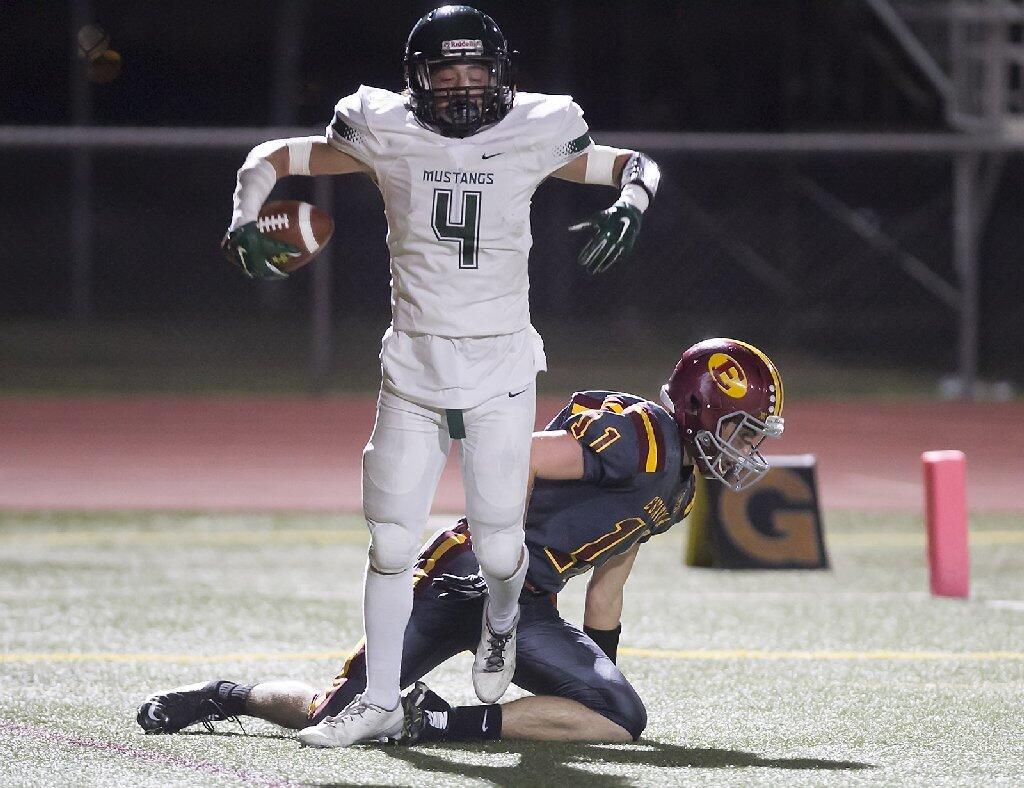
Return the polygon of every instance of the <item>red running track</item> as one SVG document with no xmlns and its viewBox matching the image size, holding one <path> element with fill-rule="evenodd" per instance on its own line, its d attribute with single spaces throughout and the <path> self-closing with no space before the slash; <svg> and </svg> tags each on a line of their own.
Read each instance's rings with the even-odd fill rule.
<svg viewBox="0 0 1024 788">
<path fill-rule="evenodd" d="M 281 398 L 0 398 L 0 509 L 360 510 L 360 452 L 373 424 L 374 401 L 366 396 L 319 399 Z M 922 402 L 888 403 L 795 403 L 786 407 L 787 435 L 771 447 L 772 454 L 810 453 L 817 454 L 821 495 L 824 507 L 883 509 L 922 509 L 920 452 L 933 449 L 961 449 L 968 458 L 968 506 L 973 510 L 1024 510 L 1024 403 L 972 404 Z M 464 508 L 454 453 L 435 500 L 435 512 L 458 513 Z M 537 409 L 542 424 L 560 408 L 559 400 L 543 399 Z"/>
</svg>

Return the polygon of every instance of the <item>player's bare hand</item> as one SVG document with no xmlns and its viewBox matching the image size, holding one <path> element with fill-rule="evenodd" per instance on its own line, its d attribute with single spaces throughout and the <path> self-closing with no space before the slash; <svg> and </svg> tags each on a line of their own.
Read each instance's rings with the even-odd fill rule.
<svg viewBox="0 0 1024 788">
<path fill-rule="evenodd" d="M 587 220 L 568 228 L 571 232 L 592 231 L 591 236 L 578 255 L 578 262 L 592 274 L 601 273 L 619 260 L 628 258 L 631 252 L 642 223 L 642 214 L 634 206 L 621 202 L 617 202 L 609 208 L 594 215 Z"/>
<path fill-rule="evenodd" d="M 279 267 L 289 259 L 300 256 L 299 250 L 293 245 L 279 241 L 260 232 L 257 223 L 253 221 L 243 225 L 226 235 L 222 243 L 222 249 L 229 261 L 240 266 L 247 277 L 261 279 L 283 279 L 287 276 Z"/>
</svg>

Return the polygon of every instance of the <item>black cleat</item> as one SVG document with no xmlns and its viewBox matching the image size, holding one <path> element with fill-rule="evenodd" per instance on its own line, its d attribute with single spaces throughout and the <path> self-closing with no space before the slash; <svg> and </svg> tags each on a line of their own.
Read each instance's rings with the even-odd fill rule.
<svg viewBox="0 0 1024 788">
<path fill-rule="evenodd" d="M 230 715 L 224 711 L 218 696 L 218 688 L 227 681 L 215 680 L 203 685 L 197 684 L 184 686 L 164 693 L 152 695 L 143 702 L 138 711 L 137 721 L 146 734 L 168 734 L 175 733 L 186 727 L 200 723 L 210 732 L 214 732 L 212 722 L 230 719 L 238 721 L 236 716 Z"/>
<path fill-rule="evenodd" d="M 431 690 L 421 681 L 417 681 L 412 689 L 401 698 L 404 714 L 403 734 L 396 740 L 399 745 L 413 745 L 423 740 L 436 740 L 436 736 L 431 736 L 427 729 L 444 727 L 436 724 L 446 717 L 451 708 L 450 704 Z M 437 715 L 434 726 L 430 724 L 430 715 Z"/>
</svg>

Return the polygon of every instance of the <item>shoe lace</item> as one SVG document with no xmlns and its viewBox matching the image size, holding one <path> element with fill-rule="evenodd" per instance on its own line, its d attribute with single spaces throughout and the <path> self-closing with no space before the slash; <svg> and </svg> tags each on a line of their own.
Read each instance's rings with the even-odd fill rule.
<svg viewBox="0 0 1024 788">
<path fill-rule="evenodd" d="M 224 720 L 233 722 L 238 725 L 241 730 L 243 735 L 248 735 L 240 719 L 237 715 L 228 715 L 217 701 L 208 698 L 205 703 L 213 707 L 213 710 L 199 720 L 208 733 L 213 733 L 215 729 L 213 723 L 215 721 L 220 721 Z"/>
<path fill-rule="evenodd" d="M 362 717 L 370 706 L 360 698 L 356 697 L 337 715 L 328 717 L 323 720 L 324 723 L 333 726 L 346 724 L 347 721 L 355 717 Z"/>
<path fill-rule="evenodd" d="M 503 670 L 505 661 L 504 656 L 504 651 L 507 644 L 513 635 L 514 629 L 502 634 L 495 633 L 488 627 L 489 634 L 488 639 L 488 654 L 485 660 L 486 666 L 489 671 Z"/>
</svg>

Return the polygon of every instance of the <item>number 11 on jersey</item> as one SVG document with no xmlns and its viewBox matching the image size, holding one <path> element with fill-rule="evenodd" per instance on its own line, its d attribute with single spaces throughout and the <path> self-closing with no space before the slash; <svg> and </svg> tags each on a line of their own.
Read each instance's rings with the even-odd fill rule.
<svg viewBox="0 0 1024 788">
<path fill-rule="evenodd" d="M 449 189 L 435 189 L 433 194 L 432 227 L 437 240 L 457 242 L 459 250 L 459 269 L 478 269 L 478 257 L 481 192 L 475 191 L 462 192 L 461 221 L 455 221 L 451 216 L 451 207 L 453 200 L 453 191 Z"/>
</svg>

